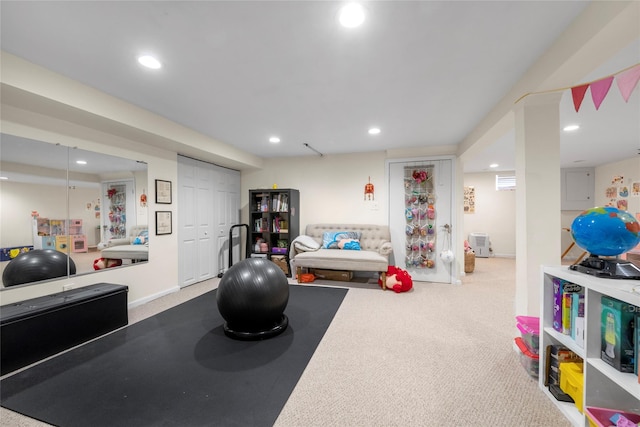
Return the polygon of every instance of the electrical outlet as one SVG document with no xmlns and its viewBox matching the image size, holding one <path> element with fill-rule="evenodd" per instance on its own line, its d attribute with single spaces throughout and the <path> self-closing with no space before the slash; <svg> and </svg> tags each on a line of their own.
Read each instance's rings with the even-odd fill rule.
<svg viewBox="0 0 640 427">
<path fill-rule="evenodd" d="M 75 285 L 73 284 L 65 284 L 67 285 L 63 285 L 63 291 L 66 291 L 71 290 L 75 288 Z"/>
</svg>

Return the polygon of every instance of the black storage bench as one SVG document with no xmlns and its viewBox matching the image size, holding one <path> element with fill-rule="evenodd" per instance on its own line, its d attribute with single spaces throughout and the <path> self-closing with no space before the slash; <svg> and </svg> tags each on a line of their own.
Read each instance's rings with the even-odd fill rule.
<svg viewBox="0 0 640 427">
<path fill-rule="evenodd" d="M 119 328 L 128 324 L 127 300 L 128 287 L 123 285 L 100 283 L 63 292 L 0 306 L 0 376 L 8 373 Z"/>
</svg>

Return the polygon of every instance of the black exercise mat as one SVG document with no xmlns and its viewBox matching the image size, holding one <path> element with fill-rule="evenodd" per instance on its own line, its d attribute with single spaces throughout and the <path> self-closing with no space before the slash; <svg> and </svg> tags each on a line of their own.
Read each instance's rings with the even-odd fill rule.
<svg viewBox="0 0 640 427">
<path fill-rule="evenodd" d="M 59 426 L 268 426 L 273 425 L 348 291 L 338 288 L 291 285 L 288 305 L 285 312 L 289 319 L 289 328 L 279 336 L 263 341 L 239 341 L 225 337 L 222 326 L 224 322 L 217 309 L 215 290 L 4 379 L 0 383 L 0 400 L 2 406 L 30 417 Z"/>
</svg>

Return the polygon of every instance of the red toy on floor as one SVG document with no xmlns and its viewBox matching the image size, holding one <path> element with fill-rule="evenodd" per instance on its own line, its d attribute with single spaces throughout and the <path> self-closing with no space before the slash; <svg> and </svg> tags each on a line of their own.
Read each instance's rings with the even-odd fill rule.
<svg viewBox="0 0 640 427">
<path fill-rule="evenodd" d="M 94 269 L 94 270 L 98 270 L 108 268 L 114 267 L 123 265 L 122 264 L 122 260 L 120 259 L 115 259 L 99 258 L 94 261 L 93 265 Z"/>
<path fill-rule="evenodd" d="M 386 288 L 391 289 L 397 293 L 406 292 L 412 289 L 413 282 L 411 277 L 408 272 L 397 267 L 393 266 L 388 266 L 386 274 Z M 382 281 L 380 278 L 377 283 L 384 289 L 382 285 Z"/>
</svg>

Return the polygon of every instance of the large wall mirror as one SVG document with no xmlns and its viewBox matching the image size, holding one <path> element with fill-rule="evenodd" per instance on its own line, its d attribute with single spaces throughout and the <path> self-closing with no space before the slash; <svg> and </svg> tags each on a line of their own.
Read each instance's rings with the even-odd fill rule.
<svg viewBox="0 0 640 427">
<path fill-rule="evenodd" d="M 146 196 L 148 190 L 147 165 L 143 162 L 0 133 L 0 275 L 19 253 L 35 249 L 53 249 L 67 254 L 75 265 L 76 275 L 92 274 L 100 269 L 128 266 L 148 261 L 148 214 Z M 18 286 L 28 286 L 42 281 L 17 284 L 2 284 L 1 290 L 8 290 Z M 67 276 L 72 273 L 67 262 Z M 95 262 L 106 257 L 109 261 Z"/>
</svg>

